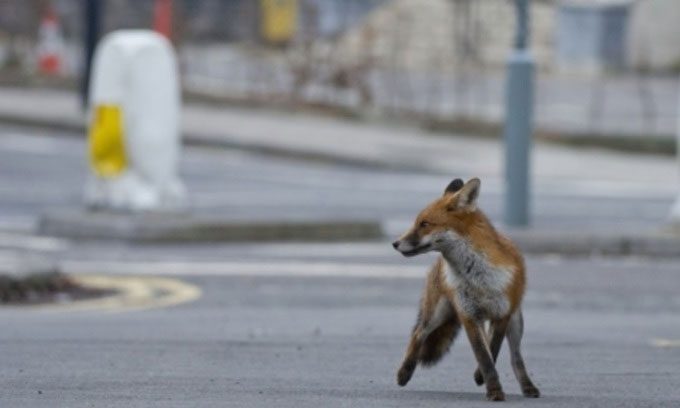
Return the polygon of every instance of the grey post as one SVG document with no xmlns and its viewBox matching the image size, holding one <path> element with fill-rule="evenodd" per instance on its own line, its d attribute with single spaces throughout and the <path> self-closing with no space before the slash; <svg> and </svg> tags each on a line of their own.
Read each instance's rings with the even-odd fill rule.
<svg viewBox="0 0 680 408">
<path fill-rule="evenodd" d="M 504 133 L 505 149 L 505 187 L 504 220 L 508 226 L 528 226 L 530 221 L 529 210 L 529 198 L 530 194 L 529 177 L 529 171 L 532 130 L 533 90 L 534 61 L 528 50 L 528 16 L 529 0 L 515 0 L 517 15 L 517 27 L 513 53 L 508 60 L 506 94 L 506 112 Z"/>
<path fill-rule="evenodd" d="M 95 49 L 101 33 L 102 13 L 102 2 L 99 0 L 86 0 L 84 12 L 85 37 L 83 42 L 84 46 L 84 60 L 83 71 L 81 81 L 81 103 L 83 110 L 87 110 L 88 106 L 88 102 L 92 61 Z"/>
<path fill-rule="evenodd" d="M 680 230 L 680 187 L 679 190 L 678 195 L 673 205 L 669 216 L 671 224 Z M 677 110 L 678 114 L 676 136 L 677 141 L 676 148 L 677 162 L 680 167 L 680 92 L 678 92 L 678 98 L 679 102 Z"/>
</svg>

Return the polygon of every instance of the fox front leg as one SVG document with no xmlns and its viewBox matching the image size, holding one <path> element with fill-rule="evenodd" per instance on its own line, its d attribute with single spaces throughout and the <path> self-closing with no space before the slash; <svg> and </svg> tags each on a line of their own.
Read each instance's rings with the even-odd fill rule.
<svg viewBox="0 0 680 408">
<path fill-rule="evenodd" d="M 489 333 L 487 338 L 489 342 L 489 346 L 494 364 L 497 360 L 498 355 L 505 337 L 510 318 L 505 318 L 498 320 L 492 321 L 489 328 Z M 484 378 L 481 370 L 478 366 L 474 374 L 475 383 L 480 386 L 484 384 Z"/>
<path fill-rule="evenodd" d="M 491 401 L 505 401 L 505 395 L 502 389 L 496 369 L 485 337 L 483 325 L 471 319 L 463 319 L 463 325 L 486 384 L 487 394 L 487 399 Z"/>
</svg>

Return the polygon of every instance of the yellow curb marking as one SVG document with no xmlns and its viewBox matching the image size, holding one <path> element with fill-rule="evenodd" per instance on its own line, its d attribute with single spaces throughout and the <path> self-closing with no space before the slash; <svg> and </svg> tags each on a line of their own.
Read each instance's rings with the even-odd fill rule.
<svg viewBox="0 0 680 408">
<path fill-rule="evenodd" d="M 115 293 L 100 298 L 81 300 L 65 303 L 53 303 L 41 305 L 17 307 L 26 309 L 50 311 L 75 311 L 98 310 L 114 312 L 168 307 L 197 300 L 202 294 L 201 288 L 176 279 L 146 276 L 142 277 L 91 275 L 71 275 L 70 277 L 77 283 L 89 288 L 115 291 Z"/>
<path fill-rule="evenodd" d="M 651 342 L 652 346 L 660 348 L 673 348 L 680 347 L 680 340 L 660 339 L 656 338 L 658 339 L 652 339 Z"/>
</svg>

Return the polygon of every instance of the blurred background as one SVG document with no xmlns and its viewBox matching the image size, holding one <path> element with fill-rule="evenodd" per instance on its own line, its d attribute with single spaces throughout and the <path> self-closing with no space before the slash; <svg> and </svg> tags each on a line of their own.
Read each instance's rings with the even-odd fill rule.
<svg viewBox="0 0 680 408">
<path fill-rule="evenodd" d="M 172 39 L 179 55 L 183 88 L 188 95 L 256 103 L 308 105 L 352 115 L 379 114 L 412 118 L 439 128 L 485 130 L 501 122 L 503 115 L 504 65 L 515 34 L 514 2 L 502 0 L 434 0 L 423 3 L 405 0 L 300 0 L 296 1 L 176 0 L 173 4 Z M 538 67 L 538 85 L 535 93 L 537 129 L 569 136 L 644 136 L 669 148 L 677 117 L 676 74 L 680 66 L 680 49 L 676 24 L 680 11 L 673 0 L 609 1 L 562 1 L 538 0 L 531 2 L 531 48 Z M 74 0 L 32 1 L 4 0 L 0 4 L 0 65 L 3 83 L 49 83 L 55 85 L 75 84 L 82 71 L 84 31 L 83 1 Z M 102 34 L 120 28 L 152 28 L 154 23 L 154 0 L 103 0 Z M 59 59 L 59 68 L 40 68 L 40 47 L 53 47 Z M 54 19 L 55 33 L 45 28 L 47 19 Z"/>
<path fill-rule="evenodd" d="M 536 406 L 680 407 L 680 163 L 677 158 L 680 62 L 680 0 L 0 0 L 0 375 L 2 407 L 178 406 L 303 407 L 472 406 L 485 395 L 471 381 L 476 364 L 463 335 L 440 366 L 417 372 L 407 388 L 398 389 L 393 379 L 415 317 L 423 278 L 436 254 L 404 259 L 389 244 L 412 225 L 415 216 L 455 178 L 482 178 L 480 205 L 500 231 L 509 235 L 525 253 L 529 284 L 523 305 L 526 327 L 523 349 L 528 369 L 543 395 Z M 135 171 L 149 191 L 163 188 L 178 201 L 167 207 L 145 201 L 126 207 L 111 193 L 110 209 L 88 196 L 120 181 L 125 192 Z M 148 30 L 113 53 L 90 66 L 95 48 L 127 28 Z M 510 404 L 523 401 L 504 350 L 497 364 Z M 166 185 L 155 184 L 159 162 Z"/>
</svg>

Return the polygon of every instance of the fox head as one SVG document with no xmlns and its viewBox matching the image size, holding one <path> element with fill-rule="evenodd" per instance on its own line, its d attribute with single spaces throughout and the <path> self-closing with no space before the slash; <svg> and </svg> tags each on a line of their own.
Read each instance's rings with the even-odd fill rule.
<svg viewBox="0 0 680 408">
<path fill-rule="evenodd" d="M 433 202 L 420 212 L 411 228 L 392 244 L 394 248 L 405 256 L 409 257 L 432 251 L 441 251 L 448 247 L 453 242 L 461 237 L 466 235 L 466 231 L 474 220 L 477 212 L 476 204 L 480 189 L 481 183 L 478 178 L 474 178 L 465 183 L 460 179 L 453 180 L 447 187 L 442 197 Z"/>
</svg>

